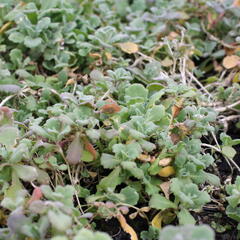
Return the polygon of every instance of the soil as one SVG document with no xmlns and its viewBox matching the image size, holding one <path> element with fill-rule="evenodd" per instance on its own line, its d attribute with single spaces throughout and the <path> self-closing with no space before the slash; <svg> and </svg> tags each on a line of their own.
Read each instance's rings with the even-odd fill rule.
<svg viewBox="0 0 240 240">
<path fill-rule="evenodd" d="M 227 204 L 224 198 L 225 194 L 221 188 L 215 192 L 214 190 L 212 197 L 216 200 L 208 204 L 204 207 L 200 213 L 192 213 L 196 220 L 198 224 L 207 224 L 214 228 L 215 232 L 216 240 L 238 240 L 237 233 L 238 233 L 237 226 L 237 222 L 227 217 L 225 213 L 225 209 Z M 131 240 L 130 235 L 124 232 L 121 228 L 117 220 L 113 218 L 106 221 L 100 219 L 97 223 L 97 229 L 101 231 L 107 232 L 114 240 Z M 216 169 L 209 169 L 210 172 L 214 171 L 215 175 L 217 170 L 220 180 L 223 185 L 227 179 L 231 179 L 232 184 L 236 178 L 238 174 L 235 169 L 232 174 L 227 163 L 220 154 L 213 157 L 217 158 L 216 165 Z M 148 225 L 146 221 L 142 218 L 138 216 L 133 220 L 126 217 L 128 224 L 133 227 L 137 234 L 140 240 L 140 232 L 148 230 Z M 240 136 L 240 129 L 237 129 L 233 121 L 227 133 L 229 135 L 234 139 L 239 138 Z M 240 145 L 236 145 L 238 146 L 234 146 L 237 152 L 237 154 L 233 160 L 240 166 Z M 206 138 L 202 141 L 209 143 L 209 138 Z M 174 225 L 175 222 L 171 223 Z M 151 216 L 148 217 L 151 219 Z"/>
</svg>

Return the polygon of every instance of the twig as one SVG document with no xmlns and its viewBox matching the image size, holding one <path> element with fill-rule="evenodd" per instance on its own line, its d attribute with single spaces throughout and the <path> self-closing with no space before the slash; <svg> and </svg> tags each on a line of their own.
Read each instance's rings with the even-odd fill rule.
<svg viewBox="0 0 240 240">
<path fill-rule="evenodd" d="M 217 42 L 223 46 L 230 49 L 234 49 L 238 46 L 233 46 L 229 44 L 228 44 L 221 40 L 216 37 L 206 30 L 205 26 L 202 20 L 201 22 L 201 26 L 204 33 L 212 40 Z"/>
<path fill-rule="evenodd" d="M 215 111 L 219 112 L 223 112 L 227 110 L 229 110 L 240 104 L 240 100 L 238 100 L 238 101 L 232 104 L 228 105 L 224 107 L 215 108 Z"/>
<path fill-rule="evenodd" d="M 66 158 L 60 146 L 58 149 L 58 151 L 64 160 L 67 166 L 68 173 L 70 181 L 73 186 L 75 190 L 75 195 L 79 208 L 81 213 L 84 214 L 84 212 L 81 205 L 77 192 L 75 186 L 76 185 L 74 181 L 73 176 L 72 176 L 70 167 Z"/>
<path fill-rule="evenodd" d="M 17 95 L 15 94 L 13 95 L 11 95 L 2 100 L 1 104 L 0 102 L 0 107 L 4 106 L 5 103 L 15 96 Z"/>
<path fill-rule="evenodd" d="M 213 99 L 212 95 L 208 92 L 208 90 L 201 84 L 203 83 L 200 83 L 196 77 L 189 71 L 187 69 L 187 73 L 192 79 L 193 80 L 194 80 L 197 85 L 201 87 L 202 91 L 204 91 L 209 97 Z"/>
<path fill-rule="evenodd" d="M 224 117 L 221 119 L 219 120 L 222 121 L 232 121 L 232 120 L 240 118 L 240 115 L 230 115 L 232 116 Z"/>
<path fill-rule="evenodd" d="M 185 58 L 180 58 L 180 71 L 182 79 L 183 84 L 187 85 L 186 84 L 186 58 L 184 57 Z"/>
<path fill-rule="evenodd" d="M 227 122 L 232 121 L 236 119 L 240 118 L 240 114 L 236 115 L 233 115 L 226 117 L 222 115 L 218 117 L 220 123 L 222 123 L 224 127 L 224 131 L 227 132 L 229 124 L 229 123 Z"/>
<path fill-rule="evenodd" d="M 215 150 L 216 151 L 221 153 L 222 154 L 223 154 L 221 150 L 221 149 L 218 148 L 212 145 L 203 143 L 200 145 L 207 147 L 208 147 Z M 237 169 L 239 172 L 240 174 L 240 167 L 232 160 L 234 159 L 228 158 L 226 159 L 231 162 Z"/>
</svg>

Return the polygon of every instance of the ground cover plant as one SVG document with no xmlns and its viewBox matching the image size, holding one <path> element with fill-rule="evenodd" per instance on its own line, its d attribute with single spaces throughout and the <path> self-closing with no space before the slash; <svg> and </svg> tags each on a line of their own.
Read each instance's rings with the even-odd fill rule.
<svg viewBox="0 0 240 240">
<path fill-rule="evenodd" d="M 239 121 L 240 89 L 239 82 L 240 50 L 239 37 L 240 1 L 184 0 L 121 0 L 70 0 L 34 0 L 28 1 L 0 0 L 0 202 L 0 239 L 19 240 L 49 239 L 53 240 L 82 239 L 102 240 L 123 239 L 166 240 L 189 239 L 193 240 L 238 239 L 240 198 L 239 193 Z"/>
</svg>

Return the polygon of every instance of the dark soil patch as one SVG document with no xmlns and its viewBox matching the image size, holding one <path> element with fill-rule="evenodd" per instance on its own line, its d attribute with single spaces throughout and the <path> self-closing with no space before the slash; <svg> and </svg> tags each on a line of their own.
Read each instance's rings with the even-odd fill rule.
<svg viewBox="0 0 240 240">
<path fill-rule="evenodd" d="M 131 238 L 129 234 L 124 232 L 121 227 L 117 219 L 115 218 L 113 218 L 109 220 L 103 220 L 103 219 L 96 221 L 96 229 L 101 231 L 106 232 L 114 239 L 112 240 L 131 240 Z M 129 217 L 125 216 L 128 224 L 133 228 L 138 235 L 138 236 L 140 240 L 140 235 L 142 231 L 144 231 L 148 230 L 148 224 L 146 220 L 138 216 L 134 219 L 130 219 Z"/>
</svg>

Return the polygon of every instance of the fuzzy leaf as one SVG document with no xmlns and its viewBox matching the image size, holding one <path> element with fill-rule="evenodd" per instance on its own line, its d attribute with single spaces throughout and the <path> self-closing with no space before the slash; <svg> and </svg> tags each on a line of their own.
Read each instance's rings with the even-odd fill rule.
<svg viewBox="0 0 240 240">
<path fill-rule="evenodd" d="M 164 197 L 162 195 L 158 194 L 154 194 L 151 198 L 149 204 L 150 207 L 160 210 L 162 210 L 170 208 L 177 208 L 177 205 Z"/>
</svg>

